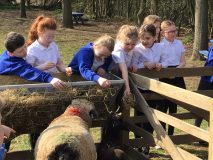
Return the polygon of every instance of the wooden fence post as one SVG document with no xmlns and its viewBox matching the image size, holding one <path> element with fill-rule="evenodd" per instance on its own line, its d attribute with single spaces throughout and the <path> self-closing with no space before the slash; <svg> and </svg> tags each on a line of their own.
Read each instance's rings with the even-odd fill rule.
<svg viewBox="0 0 213 160">
<path fill-rule="evenodd" d="M 210 126 L 210 130 L 209 143 L 209 147 L 208 154 L 209 152 L 208 156 L 208 160 L 213 160 L 213 99 L 212 102 L 212 107 L 210 111 L 210 121 L 209 119 Z"/>
</svg>

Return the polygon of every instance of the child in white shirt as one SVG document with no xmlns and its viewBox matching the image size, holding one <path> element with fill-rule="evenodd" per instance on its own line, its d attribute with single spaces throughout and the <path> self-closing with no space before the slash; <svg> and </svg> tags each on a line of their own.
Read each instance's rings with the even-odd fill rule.
<svg viewBox="0 0 213 160">
<path fill-rule="evenodd" d="M 138 40 L 138 31 L 136 27 L 134 26 L 126 25 L 122 25 L 117 34 L 115 47 L 113 53 L 112 51 L 112 56 L 115 63 L 117 63 L 121 72 L 123 78 L 125 82 L 125 88 L 124 95 L 126 96 L 130 94 L 130 90 L 128 76 L 128 69 L 130 70 L 134 69 L 134 67 L 132 63 L 133 51 L 134 48 Z"/>
<path fill-rule="evenodd" d="M 180 68 L 184 67 L 186 63 L 185 58 L 185 50 L 183 45 L 181 41 L 176 39 L 176 36 L 177 32 L 175 24 L 171 21 L 170 20 L 166 20 L 161 23 L 162 36 L 163 34 L 164 38 L 161 42 L 161 44 L 163 44 L 166 56 L 163 57 L 163 61 L 166 61 L 168 68 Z M 160 81 L 185 89 L 186 88 L 185 83 L 183 77 L 172 77 L 170 78 L 161 78 Z M 169 110 L 169 114 L 178 112 L 177 111 L 177 104 L 174 103 L 168 100 L 164 100 L 160 106 L 161 110 L 162 111 L 166 113 L 167 113 L 167 110 Z M 173 135 L 174 131 L 174 127 L 170 126 L 168 128 L 168 135 Z M 164 129 L 165 128 L 165 124 L 163 124 Z"/>
<path fill-rule="evenodd" d="M 150 70 L 154 69 L 159 70 L 163 67 L 165 67 L 167 66 L 166 62 L 163 61 L 163 58 L 165 55 L 163 47 L 163 45 L 159 43 L 155 43 L 156 37 L 156 29 L 154 25 L 150 24 L 150 25 L 145 24 L 141 26 L 139 33 L 139 38 L 141 43 L 136 46 L 134 50 L 135 52 L 135 54 L 133 58 L 133 63 L 136 67 L 137 69 L 142 68 L 147 68 Z"/>
<path fill-rule="evenodd" d="M 55 73 L 58 71 L 57 70 L 61 72 L 65 72 L 69 75 L 71 75 L 72 71 L 70 67 L 65 67 L 60 57 L 59 50 L 55 42 L 54 42 L 57 26 L 55 19 L 47 17 L 42 16 L 38 16 L 35 20 L 31 26 L 28 37 L 28 44 L 26 61 L 34 67 L 45 72 L 51 73 Z"/>
</svg>

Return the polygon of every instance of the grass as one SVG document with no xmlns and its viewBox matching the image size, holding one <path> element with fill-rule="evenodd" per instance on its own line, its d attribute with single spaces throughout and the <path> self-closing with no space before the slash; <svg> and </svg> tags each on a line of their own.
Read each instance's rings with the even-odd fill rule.
<svg viewBox="0 0 213 160">
<path fill-rule="evenodd" d="M 87 43 L 92 41 L 101 35 L 106 34 L 112 35 L 114 38 L 118 28 L 125 22 L 107 22 L 89 21 L 85 26 L 79 25 L 75 25 L 73 29 L 62 28 L 61 19 L 61 13 L 57 11 L 45 11 L 34 9 L 27 11 L 27 19 L 19 18 L 19 11 L 11 9 L 0 10 L 1 23 L 0 24 L 0 51 L 3 52 L 4 48 L 4 39 L 7 33 L 11 31 L 19 32 L 20 33 L 27 37 L 27 33 L 30 25 L 33 19 L 39 14 L 43 14 L 54 17 L 57 21 L 59 25 L 56 37 L 56 42 L 58 45 L 63 62 L 67 65 L 70 61 L 79 48 Z M 31 149 L 29 143 L 29 135 L 21 135 L 13 140 L 11 146 L 10 151 L 27 150 Z M 190 57 L 192 52 L 192 36 L 187 37 L 177 37 L 184 40 L 186 51 L 187 68 L 188 67 L 203 66 L 203 62 L 199 61 L 191 61 Z M 195 153 L 203 158 L 207 158 L 207 148 L 198 146 L 195 144 L 190 145 L 181 145 L 181 147 L 185 149 Z M 168 155 L 164 151 L 160 150 L 151 149 L 151 154 L 153 160 L 170 159 Z M 196 90 L 199 81 L 199 77 L 189 77 L 185 78 L 187 89 L 192 90 Z M 100 141 L 100 128 L 92 128 L 91 131 L 93 135 L 95 142 Z M 206 129 L 207 125 L 206 120 L 202 124 L 202 128 Z M 176 135 L 181 133 L 179 130 L 175 130 Z M 134 135 L 131 132 L 130 137 L 134 139 Z M 186 121 L 192 124 L 193 122 L 192 120 Z M 183 112 L 183 109 L 179 109 L 178 112 Z"/>
</svg>

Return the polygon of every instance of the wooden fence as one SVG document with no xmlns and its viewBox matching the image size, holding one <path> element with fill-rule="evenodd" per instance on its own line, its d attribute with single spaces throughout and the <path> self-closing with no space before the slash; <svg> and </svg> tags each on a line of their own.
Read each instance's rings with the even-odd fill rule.
<svg viewBox="0 0 213 160">
<path fill-rule="evenodd" d="M 136 110 L 143 112 L 145 116 L 138 116 L 130 117 L 130 108 L 125 114 L 124 119 L 125 125 L 129 130 L 142 137 L 142 138 L 129 139 L 129 132 L 122 132 L 123 144 L 128 148 L 127 150 L 129 151 L 141 146 L 152 146 L 159 145 L 170 155 L 172 159 L 177 160 L 199 160 L 201 159 L 192 154 L 184 150 L 177 146 L 179 144 L 188 144 L 192 142 L 197 142 L 201 140 L 205 141 L 209 143 L 208 155 L 208 159 L 211 160 L 213 159 L 213 96 L 213 90 L 204 91 L 195 91 L 195 92 L 173 86 L 159 81 L 151 78 L 186 77 L 201 76 L 213 76 L 213 67 L 201 67 L 197 68 L 171 68 L 163 69 L 160 71 L 150 71 L 146 69 L 142 69 L 136 73 L 129 73 L 130 81 L 130 85 L 133 93 L 134 93 L 137 105 L 133 106 Z M 185 113 L 178 113 L 170 115 L 149 107 L 146 100 L 158 100 L 160 99 L 168 99 L 174 102 L 189 111 Z M 208 131 L 195 126 L 182 120 L 190 119 L 194 119 L 199 116 L 210 122 L 210 128 Z M 160 121 L 175 127 L 176 128 L 185 132 L 185 134 L 168 136 L 161 124 Z M 150 123 L 156 133 L 156 137 L 153 137 L 153 135 L 141 128 L 136 125 L 136 123 L 143 123 L 148 121 Z M 142 87 L 151 91 L 154 93 L 145 93 L 141 94 L 138 89 L 138 87 Z M 142 156 L 136 152 L 135 157 Z"/>
<path fill-rule="evenodd" d="M 203 140 L 209 143 L 209 152 L 208 159 L 213 160 L 213 90 L 205 91 L 196 91 L 194 92 L 183 89 L 161 82 L 151 78 L 173 77 L 184 76 L 182 77 L 202 76 L 204 75 L 209 76 L 213 75 L 213 67 L 202 67 L 198 68 L 173 68 L 163 69 L 160 71 L 150 71 L 146 69 L 142 69 L 136 73 L 129 73 L 131 89 L 135 96 L 138 105 L 127 106 L 127 104 L 123 104 L 122 117 L 124 125 L 126 129 L 121 131 L 120 141 L 123 146 L 123 148 L 130 157 L 135 160 L 148 159 L 134 149 L 141 146 L 152 146 L 159 145 L 175 160 L 199 160 L 201 159 L 177 146 L 179 144 L 186 144 Z M 150 108 L 145 100 L 158 100 L 160 99 L 169 99 L 190 112 L 178 113 L 170 115 L 161 112 L 155 109 Z M 198 118 L 196 117 L 199 116 L 210 122 L 210 127 L 209 131 L 199 128 L 182 120 Z M 161 125 L 160 120 L 185 132 L 185 134 L 169 136 L 167 134 Z M 153 135 L 136 125 L 138 123 L 143 123 L 146 122 L 150 122 L 155 131 L 157 136 L 153 138 Z M 144 116 L 130 116 L 130 107 L 143 112 Z M 2 85 L 8 85 L 12 77 L 6 76 L 4 77 L 0 77 Z M 103 118 L 95 121 L 94 120 L 93 127 L 101 127 L 105 121 Z M 138 86 L 145 88 L 154 92 L 152 93 L 145 93 L 141 94 L 138 89 Z M 129 134 L 130 130 L 143 138 L 130 139 Z M 12 81 L 16 84 L 25 83 L 24 81 L 18 78 L 12 78 Z"/>
</svg>

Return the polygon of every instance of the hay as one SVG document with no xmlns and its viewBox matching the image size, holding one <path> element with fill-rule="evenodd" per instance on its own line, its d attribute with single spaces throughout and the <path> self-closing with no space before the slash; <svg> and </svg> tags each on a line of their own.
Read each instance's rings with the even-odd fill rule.
<svg viewBox="0 0 213 160">
<path fill-rule="evenodd" d="M 12 127 L 17 131 L 17 135 L 21 134 L 26 133 L 40 132 L 47 127 L 50 122 L 56 117 L 63 113 L 66 108 L 72 101 L 72 99 L 79 98 L 84 98 L 89 100 L 95 103 L 97 110 L 102 118 L 106 117 L 108 114 L 105 105 L 109 105 L 110 100 L 120 88 L 112 87 L 109 89 L 101 89 L 96 86 L 84 86 L 82 87 L 68 88 L 65 90 L 61 91 L 48 88 L 40 89 L 42 88 L 36 89 L 28 89 L 24 88 L 20 89 L 11 89 L 0 92 L 0 97 L 4 99 L 5 103 L 2 108 L 2 120 L 4 124 Z"/>
</svg>

